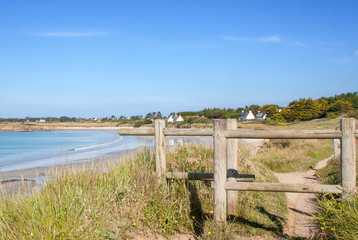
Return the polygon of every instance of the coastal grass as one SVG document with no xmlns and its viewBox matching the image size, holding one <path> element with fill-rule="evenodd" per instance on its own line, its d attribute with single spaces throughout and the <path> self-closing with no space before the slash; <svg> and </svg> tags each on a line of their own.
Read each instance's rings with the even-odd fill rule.
<svg viewBox="0 0 358 240">
<path fill-rule="evenodd" d="M 358 196 L 354 195 L 347 201 L 343 201 L 340 195 L 327 194 L 322 196 L 318 199 L 319 207 L 319 211 L 315 218 L 319 226 L 319 233 L 316 235 L 322 239 L 358 239 Z M 335 159 L 331 159 L 326 167 L 318 171 L 318 176 L 322 184 L 340 184 L 340 159 Z"/>
<path fill-rule="evenodd" d="M 317 172 L 317 175 L 322 183 L 327 184 L 340 184 L 340 157 L 336 158 L 333 158 L 330 160 L 325 168 L 321 169 Z"/>
<path fill-rule="evenodd" d="M 320 227 L 320 231 L 319 236 L 324 239 L 358 239 L 358 195 L 353 195 L 349 201 L 343 201 L 340 195 L 335 195 L 329 194 L 320 197 L 319 202 L 319 213 L 315 217 Z M 318 171 L 318 176 L 322 184 L 340 184 L 340 158 L 338 157 L 337 159 L 333 158 L 329 161 L 327 167 L 324 168 Z"/>
<path fill-rule="evenodd" d="M 358 195 L 353 195 L 349 201 L 344 201 L 339 197 L 331 195 L 324 195 L 319 201 L 319 213 L 314 217 L 318 223 L 319 227 L 319 232 L 316 236 L 322 239 L 358 239 Z"/>
<path fill-rule="evenodd" d="M 0 201 L 0 239 L 131 239 L 139 237 L 156 239 L 159 235 L 168 238 L 177 234 L 188 234 L 198 239 L 240 239 L 252 236 L 271 236 L 271 238 L 282 234 L 285 214 L 287 209 L 284 193 L 244 192 L 239 192 L 239 207 L 237 213 L 229 218 L 228 223 L 224 225 L 219 225 L 214 222 L 212 209 L 213 193 L 210 181 L 199 181 L 171 180 L 166 184 L 160 183 L 155 175 L 153 153 L 147 149 L 142 149 L 136 156 L 111 165 L 99 167 L 84 167 L 79 170 L 69 166 L 66 170 L 53 173 L 54 177 L 39 191 L 29 196 L 20 197 L 3 195 Z M 201 145 L 189 145 L 174 149 L 167 154 L 167 161 L 168 171 L 209 172 L 213 172 L 213 148 Z M 263 165 L 252 160 L 248 149 L 241 148 L 239 152 L 239 172 L 256 174 L 256 181 L 263 182 L 273 182 L 277 181 L 272 172 Z"/>
<path fill-rule="evenodd" d="M 267 143 L 260 149 L 260 153 L 254 158 L 257 162 L 260 162 L 270 169 L 275 172 L 279 172 L 306 171 L 313 167 L 321 160 L 325 159 L 333 154 L 333 142 L 330 140 L 322 140 L 314 139 L 312 140 L 273 140 Z"/>
<path fill-rule="evenodd" d="M 279 127 L 283 128 L 301 130 L 306 130 L 310 129 L 314 130 L 327 129 L 339 129 L 340 127 L 340 122 L 341 118 L 330 119 L 328 118 L 319 118 L 321 119 L 316 119 L 308 121 L 303 121 L 295 122 L 287 124 L 283 124 Z"/>
</svg>

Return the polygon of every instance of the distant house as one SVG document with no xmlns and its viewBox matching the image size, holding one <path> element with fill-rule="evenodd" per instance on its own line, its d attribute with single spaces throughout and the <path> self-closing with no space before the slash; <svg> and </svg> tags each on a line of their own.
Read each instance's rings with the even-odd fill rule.
<svg viewBox="0 0 358 240">
<path fill-rule="evenodd" d="M 165 121 L 168 123 L 169 122 L 175 123 L 176 122 L 182 122 L 185 120 L 180 116 L 182 115 L 176 116 L 178 115 L 172 116 L 174 115 L 169 115 L 171 116 L 167 117 Z"/>
<path fill-rule="evenodd" d="M 269 116 L 268 116 L 266 111 L 258 111 L 258 112 L 255 117 L 257 118 L 255 119 L 264 120 L 265 120 L 269 118 Z"/>
<path fill-rule="evenodd" d="M 179 116 L 177 116 L 174 118 L 174 122 L 183 122 L 184 120 L 181 116 L 180 114 Z"/>
<path fill-rule="evenodd" d="M 242 111 L 239 117 L 239 120 L 251 120 L 255 119 L 255 117 L 253 113 L 252 114 L 251 110 L 249 111 Z"/>
<path fill-rule="evenodd" d="M 169 122 L 174 122 L 174 118 L 171 114 L 170 116 L 169 116 L 164 120 L 168 123 Z"/>
<path fill-rule="evenodd" d="M 44 119 L 40 119 L 39 122 L 46 122 L 46 120 Z"/>
</svg>

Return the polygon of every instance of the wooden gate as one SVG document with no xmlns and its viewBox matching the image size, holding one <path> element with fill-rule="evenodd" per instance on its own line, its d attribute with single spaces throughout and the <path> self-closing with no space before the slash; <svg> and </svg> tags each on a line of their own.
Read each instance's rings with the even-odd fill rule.
<svg viewBox="0 0 358 240">
<path fill-rule="evenodd" d="M 267 130 L 237 129 L 237 119 L 220 119 L 214 120 L 214 129 L 184 129 L 166 128 L 164 120 L 160 119 L 154 120 L 154 128 L 124 128 L 119 130 L 119 134 L 124 135 L 154 135 L 155 143 L 155 155 L 156 173 L 159 179 L 164 182 L 168 179 L 209 180 L 214 180 L 214 201 L 213 205 L 214 215 L 214 219 L 219 222 L 225 222 L 227 214 L 234 214 L 237 210 L 238 202 L 237 191 L 257 191 L 280 192 L 315 193 L 334 193 L 343 194 L 343 199 L 347 199 L 350 195 L 355 193 L 356 185 L 356 138 L 358 138 L 358 133 L 355 128 L 356 124 L 356 120 L 352 118 L 341 119 L 341 126 L 340 130 Z M 254 182 L 254 175 L 242 174 L 237 174 L 237 143 L 236 139 L 340 139 L 341 143 L 341 185 L 305 184 L 260 183 Z M 165 145 L 165 136 L 214 136 L 214 173 L 192 173 L 166 172 Z"/>
</svg>

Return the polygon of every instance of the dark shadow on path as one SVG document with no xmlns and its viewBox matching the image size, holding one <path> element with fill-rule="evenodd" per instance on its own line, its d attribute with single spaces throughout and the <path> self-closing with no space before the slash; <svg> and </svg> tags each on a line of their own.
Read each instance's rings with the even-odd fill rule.
<svg viewBox="0 0 358 240">
<path fill-rule="evenodd" d="M 189 182 L 188 185 L 189 190 L 190 194 L 190 216 L 192 220 L 193 224 L 193 227 L 196 237 L 200 237 L 203 233 L 204 225 L 204 216 L 202 206 L 199 198 L 197 189 L 195 185 Z"/>
</svg>

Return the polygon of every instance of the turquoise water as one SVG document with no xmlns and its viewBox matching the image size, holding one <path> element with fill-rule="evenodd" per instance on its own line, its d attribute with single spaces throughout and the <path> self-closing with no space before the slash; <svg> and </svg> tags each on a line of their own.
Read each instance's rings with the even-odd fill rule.
<svg viewBox="0 0 358 240">
<path fill-rule="evenodd" d="M 37 167 L 50 166 L 89 160 L 99 156 L 108 155 L 112 153 L 127 150 L 136 149 L 141 146 L 153 146 L 153 140 L 141 140 L 132 136 L 119 136 L 117 131 L 96 131 L 87 130 L 83 131 L 61 131 L 39 132 L 0 132 L 0 171 L 3 172 Z"/>
</svg>

